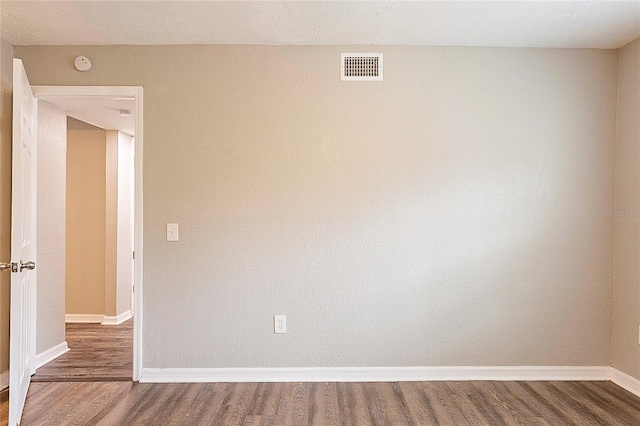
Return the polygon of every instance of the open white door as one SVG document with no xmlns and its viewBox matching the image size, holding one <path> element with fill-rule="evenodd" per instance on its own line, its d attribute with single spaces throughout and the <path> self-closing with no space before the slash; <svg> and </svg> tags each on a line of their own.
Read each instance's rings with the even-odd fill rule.
<svg viewBox="0 0 640 426">
<path fill-rule="evenodd" d="M 37 183 L 36 179 L 37 163 L 36 150 L 37 146 L 36 125 L 37 106 L 21 60 L 14 58 L 13 69 L 13 139 L 12 182 L 11 287 L 10 341 L 9 426 L 19 425 L 30 381 L 31 374 L 35 372 L 35 347 L 36 281 L 35 261 L 36 251 L 36 205 Z"/>
</svg>

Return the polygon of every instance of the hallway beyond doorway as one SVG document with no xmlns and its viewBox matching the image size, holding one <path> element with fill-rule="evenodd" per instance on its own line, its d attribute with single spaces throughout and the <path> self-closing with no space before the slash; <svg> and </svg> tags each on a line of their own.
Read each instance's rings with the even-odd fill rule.
<svg viewBox="0 0 640 426">
<path fill-rule="evenodd" d="M 132 381 L 133 318 L 119 325 L 115 326 L 107 325 L 71 323 L 66 323 L 66 339 L 70 349 L 67 353 L 38 369 L 31 379 L 32 382 L 123 381 Z"/>
</svg>

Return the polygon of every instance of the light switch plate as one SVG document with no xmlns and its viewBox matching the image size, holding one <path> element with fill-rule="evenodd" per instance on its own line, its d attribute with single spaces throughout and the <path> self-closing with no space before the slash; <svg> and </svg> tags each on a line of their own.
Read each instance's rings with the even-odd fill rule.
<svg viewBox="0 0 640 426">
<path fill-rule="evenodd" d="M 167 223 L 166 228 L 166 240 L 172 242 L 176 242 L 179 240 L 178 237 L 178 224 L 176 223 Z"/>
</svg>

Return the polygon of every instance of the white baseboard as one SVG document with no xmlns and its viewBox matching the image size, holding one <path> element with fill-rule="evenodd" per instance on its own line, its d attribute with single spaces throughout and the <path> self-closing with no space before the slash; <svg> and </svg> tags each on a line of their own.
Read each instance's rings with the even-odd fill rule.
<svg viewBox="0 0 640 426">
<path fill-rule="evenodd" d="M 617 385 L 637 396 L 640 397 L 640 380 L 626 374 L 614 368 L 611 368 L 611 381 Z"/>
<path fill-rule="evenodd" d="M 576 380 L 603 381 L 611 379 L 611 367 L 587 367 L 526 366 L 524 367 L 385 367 L 309 368 L 143 368 L 140 381 L 149 383 L 230 382 L 364 382 L 415 381 L 453 381 L 486 380 L 495 381 Z"/>
<path fill-rule="evenodd" d="M 65 323 L 102 323 L 105 316 L 102 314 L 65 314 Z"/>
<path fill-rule="evenodd" d="M 36 369 L 39 368 L 55 359 L 60 356 L 69 351 L 68 345 L 66 341 L 65 341 L 41 353 L 36 355 Z"/>
<path fill-rule="evenodd" d="M 117 316 L 106 316 L 105 314 L 103 321 L 102 320 L 102 325 L 119 325 L 133 317 L 132 316 L 132 314 L 130 310 L 127 311 Z"/>
<path fill-rule="evenodd" d="M 4 389 L 8 388 L 9 384 L 9 370 L 7 370 L 0 373 L 0 390 L 4 390 Z"/>
</svg>

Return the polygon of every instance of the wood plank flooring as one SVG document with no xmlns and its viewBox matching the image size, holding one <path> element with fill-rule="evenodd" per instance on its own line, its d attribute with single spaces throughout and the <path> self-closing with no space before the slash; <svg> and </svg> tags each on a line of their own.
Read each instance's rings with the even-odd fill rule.
<svg viewBox="0 0 640 426">
<path fill-rule="evenodd" d="M 28 393 L 22 425 L 241 425 L 346 425 L 580 425 L 640 425 L 640 399 L 610 382 L 481 382 L 321 383 L 257 383 L 143 384 L 128 382 L 105 382 L 33 383 Z M 6 413 L 6 396 L 0 402 L 0 413 Z"/>
<path fill-rule="evenodd" d="M 131 381 L 133 368 L 132 360 L 133 346 L 133 318 L 117 326 L 111 326 L 96 324 L 86 324 L 70 323 L 66 324 L 66 338 L 70 351 L 38 369 L 36 373 L 32 378 L 32 382 L 71 381 Z"/>
<path fill-rule="evenodd" d="M 369 383 L 213 383 L 191 384 L 143 384 L 131 382 L 132 320 L 120 326 L 106 326 L 86 324 L 67 324 L 67 338 L 71 351 L 38 370 L 29 389 L 21 425 L 119 425 L 180 425 L 236 425 L 240 426 L 261 425 L 334 425 L 349 426 L 372 425 L 579 425 L 640 425 L 640 399 L 610 382 L 411 382 Z M 7 423 L 8 394 L 7 390 L 0 392 L 0 425 Z"/>
</svg>

